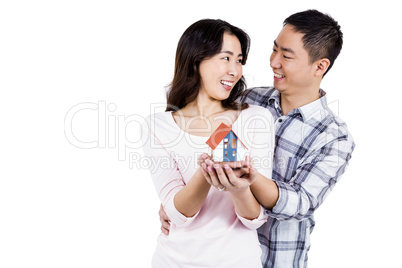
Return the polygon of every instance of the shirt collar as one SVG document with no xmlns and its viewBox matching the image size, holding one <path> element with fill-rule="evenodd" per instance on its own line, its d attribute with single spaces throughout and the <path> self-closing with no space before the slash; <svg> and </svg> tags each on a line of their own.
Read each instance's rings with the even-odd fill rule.
<svg viewBox="0 0 402 268">
<path fill-rule="evenodd" d="M 271 95 L 269 98 L 269 100 L 268 100 L 271 105 L 274 101 L 278 104 L 280 103 L 280 94 L 278 90 L 275 90 Z"/>
<path fill-rule="evenodd" d="M 311 117 L 320 116 L 319 112 L 327 106 L 326 92 L 320 88 L 319 93 L 320 98 L 319 99 L 301 107 L 295 109 L 289 112 L 288 116 L 300 114 L 304 122 Z M 268 101 L 270 106 L 276 108 L 277 111 L 278 109 L 282 115 L 282 111 L 280 107 L 280 94 L 276 89 L 271 96 L 270 96 Z M 317 114 L 315 116 L 315 113 L 319 113 Z"/>
</svg>

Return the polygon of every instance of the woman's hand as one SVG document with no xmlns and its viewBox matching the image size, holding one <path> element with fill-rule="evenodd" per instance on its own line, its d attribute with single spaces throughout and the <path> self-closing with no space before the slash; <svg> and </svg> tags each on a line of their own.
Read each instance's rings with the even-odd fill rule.
<svg viewBox="0 0 402 268">
<path fill-rule="evenodd" d="M 202 165 L 202 169 L 205 179 L 212 185 L 218 188 L 219 191 L 227 191 L 229 192 L 235 208 L 236 213 L 240 216 L 246 219 L 252 220 L 258 217 L 261 211 L 260 205 L 252 193 L 250 186 L 257 178 L 258 172 L 253 167 L 247 158 L 240 167 L 232 168 L 229 163 L 221 162 L 223 163 L 215 163 L 208 159 Z"/>
<path fill-rule="evenodd" d="M 215 163 L 209 159 L 206 159 L 202 165 L 202 170 L 205 178 L 208 182 L 219 190 L 223 189 L 232 192 L 238 192 L 248 188 L 256 179 L 258 172 L 252 167 L 248 156 L 244 161 L 240 162 L 226 162 Z"/>
<path fill-rule="evenodd" d="M 207 160 L 212 160 L 212 155 L 210 156 L 206 153 L 204 153 L 200 155 L 197 160 L 197 164 L 200 166 L 202 166 L 202 162 L 203 163 Z"/>
</svg>

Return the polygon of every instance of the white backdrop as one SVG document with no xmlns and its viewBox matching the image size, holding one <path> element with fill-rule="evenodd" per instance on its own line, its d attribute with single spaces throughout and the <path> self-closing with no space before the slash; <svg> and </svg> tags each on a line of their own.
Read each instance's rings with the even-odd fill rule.
<svg viewBox="0 0 402 268">
<path fill-rule="evenodd" d="M 401 121 L 396 113 L 399 106 L 401 48 L 399 12 L 395 1 L 208 1 L 94 1 L 2 1 L 0 5 L 0 124 L 0 267 L 150 267 L 150 261 L 160 229 L 158 217 L 159 202 L 137 145 L 139 121 L 142 117 L 163 107 L 166 86 L 172 78 L 176 45 L 183 31 L 195 21 L 204 18 L 221 18 L 246 30 L 252 41 L 249 59 L 243 71 L 249 86 L 272 85 L 272 72 L 269 67 L 269 58 L 273 42 L 282 27 L 282 21 L 290 14 L 310 8 L 329 13 L 341 24 L 344 35 L 344 48 L 333 68 L 324 79 L 322 86 L 327 92 L 331 107 L 348 125 L 357 145 L 348 170 L 316 215 L 317 224 L 312 236 L 312 246 L 309 256 L 309 267 L 397 267 L 402 236 L 399 219 L 401 188 L 399 132 L 396 128 Z"/>
</svg>

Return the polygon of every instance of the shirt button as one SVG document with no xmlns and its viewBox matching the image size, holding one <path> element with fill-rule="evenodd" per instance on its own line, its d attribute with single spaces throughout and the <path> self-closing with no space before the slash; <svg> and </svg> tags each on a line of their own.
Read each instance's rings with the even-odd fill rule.
<svg viewBox="0 0 402 268">
<path fill-rule="evenodd" d="M 281 123 L 282 123 L 283 120 L 282 119 L 278 119 L 278 122 Z"/>
</svg>

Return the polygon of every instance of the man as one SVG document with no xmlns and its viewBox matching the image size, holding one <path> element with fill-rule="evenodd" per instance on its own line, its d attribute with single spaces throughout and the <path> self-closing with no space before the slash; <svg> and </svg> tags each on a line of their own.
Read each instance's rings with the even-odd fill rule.
<svg viewBox="0 0 402 268">
<path fill-rule="evenodd" d="M 274 87 L 264 87 L 247 90 L 242 97 L 242 101 L 262 106 L 270 110 L 275 119 L 276 144 L 272 180 L 256 175 L 255 180 L 250 186 L 253 193 L 259 202 L 266 208 L 269 215 L 268 222 L 259 229 L 259 237 L 263 250 L 262 262 L 264 267 L 290 268 L 307 266 L 307 254 L 310 247 L 310 235 L 315 225 L 314 212 L 321 205 L 345 170 L 354 148 L 354 142 L 344 122 L 334 115 L 327 106 L 325 92 L 320 88 L 321 80 L 333 65 L 342 47 L 342 33 L 337 22 L 327 15 L 315 10 L 309 10 L 291 15 L 285 20 L 283 28 L 274 42 L 270 63 L 274 73 Z M 208 180 L 219 180 L 228 192 L 234 186 L 237 178 L 234 172 L 225 173 L 220 169 L 206 175 Z M 166 232 L 168 228 L 163 210 L 160 210 L 162 229 Z"/>
</svg>

